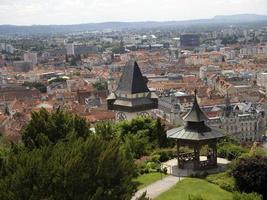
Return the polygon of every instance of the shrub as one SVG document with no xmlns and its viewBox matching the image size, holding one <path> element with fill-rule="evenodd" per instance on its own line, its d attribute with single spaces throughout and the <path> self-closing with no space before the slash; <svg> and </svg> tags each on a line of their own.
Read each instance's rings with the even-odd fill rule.
<svg viewBox="0 0 267 200">
<path fill-rule="evenodd" d="M 150 198 L 146 196 L 146 192 L 145 192 L 139 197 L 135 199 L 138 200 L 152 200 Z"/>
<path fill-rule="evenodd" d="M 154 154 L 153 156 L 152 154 L 151 161 L 155 162 L 159 162 L 160 160 L 160 155 L 156 154 Z"/>
<path fill-rule="evenodd" d="M 190 175 L 190 177 L 194 178 L 198 178 L 202 179 L 207 177 L 208 176 L 208 172 L 204 171 L 205 172 L 198 172 Z"/>
<path fill-rule="evenodd" d="M 256 193 L 241 193 L 235 192 L 233 195 L 233 200 L 262 200 L 262 196 Z"/>
<path fill-rule="evenodd" d="M 167 155 L 169 154 L 165 151 L 161 152 L 160 153 L 159 161 L 161 162 L 165 162 L 169 160 L 171 158 Z"/>
<path fill-rule="evenodd" d="M 231 192 L 235 191 L 235 185 L 233 177 L 232 177 L 226 172 L 222 172 L 224 173 L 213 174 L 206 177 L 206 179 L 207 181 L 217 185 L 223 189 L 228 191 Z"/>
<path fill-rule="evenodd" d="M 267 192 L 266 188 L 267 182 L 267 157 L 256 156 L 252 156 L 252 157 L 245 158 L 241 158 L 236 165 L 232 172 L 237 187 L 240 191 L 248 193 L 254 192 L 258 193 L 262 195 L 265 200 L 267 197 Z"/>
<path fill-rule="evenodd" d="M 218 156 L 224 158 L 225 158 L 229 160 L 231 160 L 235 159 L 239 157 L 243 154 L 248 153 L 248 150 L 238 145 L 229 143 L 224 143 L 226 144 L 220 145 L 218 147 Z"/>
<path fill-rule="evenodd" d="M 159 163 L 151 162 L 147 162 L 146 164 L 146 168 L 148 171 L 149 172 L 153 172 L 158 171 L 156 170 L 160 168 Z"/>
<path fill-rule="evenodd" d="M 167 168 L 165 166 L 163 169 L 163 173 L 166 174 L 167 174 Z"/>
<path fill-rule="evenodd" d="M 157 161 L 164 162 L 165 162 L 171 159 L 176 158 L 177 154 L 176 156 L 176 150 L 174 149 L 158 149 L 160 150 L 156 150 L 152 155 L 152 157 L 156 155 L 160 156 L 159 157 L 159 160 Z"/>
</svg>

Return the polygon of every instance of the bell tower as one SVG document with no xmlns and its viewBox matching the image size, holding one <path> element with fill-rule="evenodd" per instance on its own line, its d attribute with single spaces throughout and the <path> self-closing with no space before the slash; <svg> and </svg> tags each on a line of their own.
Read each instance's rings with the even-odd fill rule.
<svg viewBox="0 0 267 200">
<path fill-rule="evenodd" d="M 117 89 L 113 92 L 111 92 L 107 99 L 108 109 L 116 111 L 116 120 L 129 120 L 137 116 L 144 116 L 149 115 L 149 110 L 158 108 L 158 98 L 156 94 L 148 89 L 147 84 L 147 79 L 143 76 L 137 63 L 135 60 L 132 59 L 128 62 L 127 62 L 119 82 Z"/>
</svg>

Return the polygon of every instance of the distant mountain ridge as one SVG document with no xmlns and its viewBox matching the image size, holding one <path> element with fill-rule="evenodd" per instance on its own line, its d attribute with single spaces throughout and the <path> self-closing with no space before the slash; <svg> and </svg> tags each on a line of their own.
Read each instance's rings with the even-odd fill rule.
<svg viewBox="0 0 267 200">
<path fill-rule="evenodd" d="M 4 25 L 0 25 L 0 34 L 33 34 L 58 33 L 73 32 L 92 31 L 108 29 L 118 30 L 129 29 L 155 28 L 161 28 L 175 26 L 179 27 L 180 26 L 186 26 L 202 24 L 234 24 L 250 22 L 267 22 L 267 15 L 245 14 L 239 14 L 237 15 L 219 15 L 209 19 L 186 20 L 182 21 L 166 21 L 160 22 L 156 21 L 134 22 L 114 22 L 92 23 L 81 24 L 65 25 L 38 25 L 26 26 Z"/>
<path fill-rule="evenodd" d="M 267 15 L 263 15 L 249 14 L 240 14 L 236 15 L 218 15 L 212 18 L 215 20 L 229 19 L 240 20 L 267 20 Z"/>
<path fill-rule="evenodd" d="M 266 21 L 267 19 L 267 15 L 248 14 L 239 14 L 235 15 L 218 15 L 213 18 L 212 19 L 216 21 L 223 21 L 221 20 L 233 21 L 238 22 L 238 21 L 242 22 L 259 21 Z"/>
</svg>

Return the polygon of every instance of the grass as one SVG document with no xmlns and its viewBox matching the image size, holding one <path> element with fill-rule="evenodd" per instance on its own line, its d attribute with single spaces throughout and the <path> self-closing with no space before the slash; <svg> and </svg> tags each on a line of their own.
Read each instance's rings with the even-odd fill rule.
<svg viewBox="0 0 267 200">
<path fill-rule="evenodd" d="M 207 176 L 206 179 L 209 182 L 217 185 L 223 189 L 231 192 L 235 191 L 235 182 L 233 177 L 231 176 L 226 172 L 221 172 L 223 173 L 212 174 Z"/>
<path fill-rule="evenodd" d="M 201 195 L 202 198 L 206 200 L 232 200 L 232 193 L 229 192 L 222 189 L 218 186 L 201 179 L 189 178 L 187 178 L 179 182 L 173 187 L 169 190 L 163 193 L 155 199 L 158 200 L 188 200 L 189 195 L 193 195 L 196 196 Z"/>
<path fill-rule="evenodd" d="M 152 172 L 154 173 L 149 173 L 138 176 L 136 179 L 133 180 L 139 183 L 138 189 L 140 189 L 146 187 L 148 185 L 152 184 L 152 183 L 157 181 L 161 179 L 162 176 L 162 178 L 166 177 L 166 175 L 162 173 L 162 174 L 158 172 Z"/>
</svg>

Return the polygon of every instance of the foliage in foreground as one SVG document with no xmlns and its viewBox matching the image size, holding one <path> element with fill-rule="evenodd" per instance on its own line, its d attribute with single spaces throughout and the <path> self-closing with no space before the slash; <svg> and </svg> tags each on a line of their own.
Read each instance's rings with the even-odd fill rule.
<svg viewBox="0 0 267 200">
<path fill-rule="evenodd" d="M 54 145 L 45 146 L 41 148 L 36 148 L 31 151 L 23 150 L 17 153 L 10 154 L 6 160 L 3 167 L 0 171 L 0 197 L 7 200 L 24 199 L 34 200 L 37 199 L 74 199 L 80 200 L 84 199 L 101 200 L 131 199 L 132 194 L 136 191 L 136 184 L 132 181 L 134 174 L 134 166 L 133 161 L 129 158 L 125 152 L 120 149 L 118 142 L 114 141 L 108 143 L 96 137 L 91 136 L 85 140 L 81 138 L 78 139 L 74 138 L 66 142 L 61 141 Z"/>
<path fill-rule="evenodd" d="M 109 140 L 115 138 L 121 141 L 122 144 L 129 149 L 131 153 L 134 158 L 139 159 L 140 157 L 148 155 L 155 149 L 169 146 L 170 144 L 166 137 L 166 132 L 164 128 L 159 119 L 156 120 L 149 117 L 138 117 L 134 119 L 129 121 L 124 121 L 114 124 L 109 123 L 111 122 L 100 123 L 96 125 L 96 134 L 105 140 Z"/>
<path fill-rule="evenodd" d="M 243 192 L 249 193 L 254 192 L 258 193 L 262 195 L 264 199 L 267 199 L 267 157 L 258 156 L 256 155 L 257 156 L 245 157 L 240 159 L 237 163 L 235 167 L 232 172 L 234 178 L 238 189 Z"/>
<path fill-rule="evenodd" d="M 51 113 L 43 108 L 38 112 L 33 112 L 29 123 L 22 131 L 22 140 L 25 146 L 29 149 L 39 148 L 51 144 L 55 144 L 62 139 L 66 140 L 68 134 L 73 133 L 78 139 L 79 137 L 86 138 L 90 133 L 90 126 L 84 118 L 69 113 L 59 109 Z"/>
</svg>

